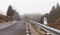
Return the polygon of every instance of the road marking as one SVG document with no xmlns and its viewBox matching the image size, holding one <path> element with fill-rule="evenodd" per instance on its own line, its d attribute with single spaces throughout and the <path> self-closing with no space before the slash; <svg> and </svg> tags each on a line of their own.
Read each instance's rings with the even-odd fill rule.
<svg viewBox="0 0 60 35">
<path fill-rule="evenodd" d="M 29 31 L 26 31 L 26 33 L 29 33 Z"/>
<path fill-rule="evenodd" d="M 27 24 L 26 25 L 26 35 L 30 35 L 29 32 L 29 30 Z"/>
<path fill-rule="evenodd" d="M 29 35 L 28 33 L 27 35 Z"/>
<path fill-rule="evenodd" d="M 28 30 L 28 27 L 26 25 L 26 30 Z"/>
<path fill-rule="evenodd" d="M 5 28 L 12 25 L 16 23 L 15 22 L 12 24 L 10 23 L 5 25 L 0 28 L 1 29 Z"/>
</svg>

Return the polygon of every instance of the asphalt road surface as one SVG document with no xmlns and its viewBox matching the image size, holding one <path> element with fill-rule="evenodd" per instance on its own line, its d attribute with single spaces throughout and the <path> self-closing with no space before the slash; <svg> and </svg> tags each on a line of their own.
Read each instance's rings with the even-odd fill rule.
<svg viewBox="0 0 60 35">
<path fill-rule="evenodd" d="M 14 25 L 1 30 L 0 31 L 0 35 L 26 35 L 26 27 L 24 22 L 22 22 L 18 21 L 18 23 L 17 21 L 15 25 Z"/>
</svg>

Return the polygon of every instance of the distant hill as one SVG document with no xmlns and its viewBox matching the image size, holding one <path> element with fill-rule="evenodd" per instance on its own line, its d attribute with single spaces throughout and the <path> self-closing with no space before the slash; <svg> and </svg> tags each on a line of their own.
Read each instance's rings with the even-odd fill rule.
<svg viewBox="0 0 60 35">
<path fill-rule="evenodd" d="M 42 14 L 25 14 L 23 15 L 25 18 L 25 20 L 28 19 L 38 22 L 40 21 L 40 16 L 41 18 Z"/>
</svg>

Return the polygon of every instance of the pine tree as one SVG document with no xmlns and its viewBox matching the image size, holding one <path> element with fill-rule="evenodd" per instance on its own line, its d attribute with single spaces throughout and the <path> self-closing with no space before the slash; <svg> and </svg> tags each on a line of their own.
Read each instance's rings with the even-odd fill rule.
<svg viewBox="0 0 60 35">
<path fill-rule="evenodd" d="M 7 16 L 11 16 L 11 18 L 14 14 L 14 12 L 11 5 L 9 5 L 7 12 Z"/>
</svg>

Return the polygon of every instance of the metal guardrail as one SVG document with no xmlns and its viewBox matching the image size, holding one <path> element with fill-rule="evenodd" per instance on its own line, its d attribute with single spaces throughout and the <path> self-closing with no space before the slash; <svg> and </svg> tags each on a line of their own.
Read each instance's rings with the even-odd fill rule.
<svg viewBox="0 0 60 35">
<path fill-rule="evenodd" d="M 47 32 L 51 34 L 49 35 L 60 35 L 60 30 L 50 27 L 40 23 L 30 20 L 28 21 L 34 24 L 45 31 L 47 31 Z"/>
</svg>

